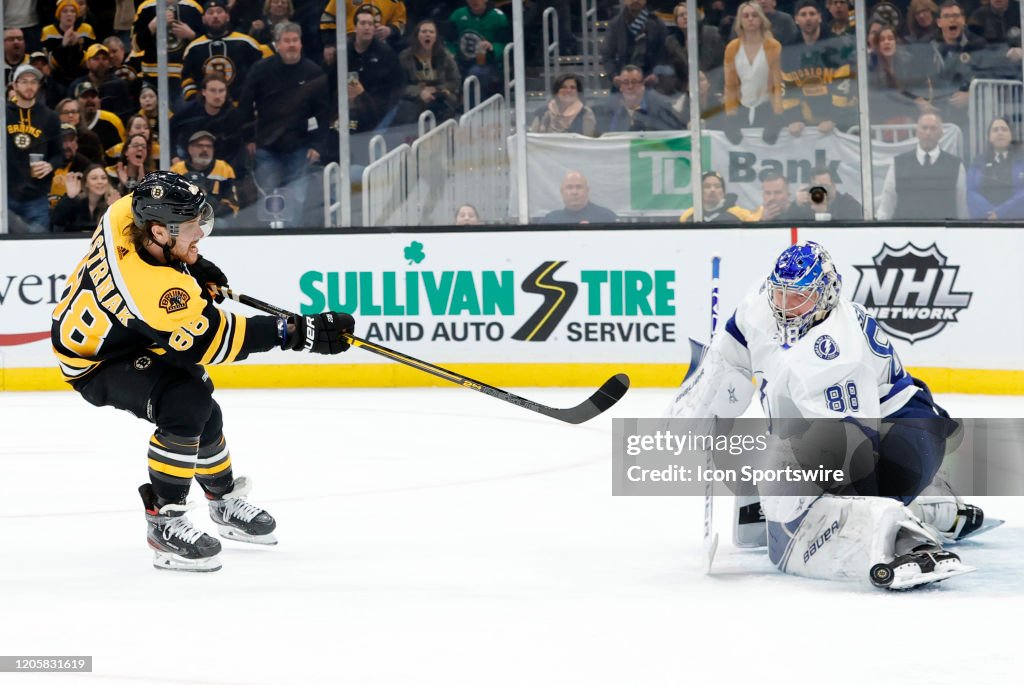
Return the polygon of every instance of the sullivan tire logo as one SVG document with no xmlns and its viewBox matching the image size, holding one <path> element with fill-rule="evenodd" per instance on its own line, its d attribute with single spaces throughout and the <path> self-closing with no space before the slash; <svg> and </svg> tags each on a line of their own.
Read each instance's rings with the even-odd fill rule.
<svg viewBox="0 0 1024 685">
<path fill-rule="evenodd" d="M 913 343 L 937 335 L 949 322 L 958 322 L 957 313 L 968 307 L 973 293 L 953 291 L 960 267 L 947 264 L 947 257 L 938 250 L 936 243 L 924 249 L 909 243 L 899 249 L 885 244 L 873 258 L 874 265 L 854 266 L 860 274 L 852 299 L 864 306 L 868 313 L 877 319 L 881 328 L 892 336 Z"/>
<path fill-rule="evenodd" d="M 565 316 L 576 297 L 578 290 L 578 284 L 553 280 L 553 274 L 566 263 L 562 261 L 547 261 L 538 266 L 524 281 L 521 287 L 524 292 L 544 295 L 544 302 L 530 317 L 523 326 L 512 335 L 513 339 L 523 341 L 543 341 L 547 339 Z"/>
</svg>

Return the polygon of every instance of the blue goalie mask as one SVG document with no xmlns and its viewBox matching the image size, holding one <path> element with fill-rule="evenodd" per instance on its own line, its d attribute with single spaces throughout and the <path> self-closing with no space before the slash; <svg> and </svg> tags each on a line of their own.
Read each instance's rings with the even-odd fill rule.
<svg viewBox="0 0 1024 685">
<path fill-rule="evenodd" d="M 787 347 L 796 343 L 815 323 L 824 319 L 838 303 L 841 286 L 841 280 L 827 251 L 819 244 L 809 241 L 788 247 L 779 257 L 772 272 L 767 280 L 767 295 L 779 333 L 780 344 Z"/>
</svg>

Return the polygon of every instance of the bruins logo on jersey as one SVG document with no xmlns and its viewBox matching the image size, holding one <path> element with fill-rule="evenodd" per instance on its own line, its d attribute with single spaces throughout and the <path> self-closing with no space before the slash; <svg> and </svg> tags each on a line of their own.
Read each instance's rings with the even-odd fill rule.
<svg viewBox="0 0 1024 685">
<path fill-rule="evenodd" d="M 203 72 L 204 76 L 216 74 L 223 76 L 229 85 L 233 82 L 235 74 L 235 66 L 231 59 L 223 55 L 213 55 L 203 64 Z"/>
<path fill-rule="evenodd" d="M 151 358 L 147 356 L 140 356 L 134 361 L 133 365 L 136 370 L 143 371 L 147 369 L 151 366 L 152 362 Z"/>
<path fill-rule="evenodd" d="M 26 149 L 30 147 L 33 141 L 31 137 L 23 133 L 19 133 L 14 136 L 13 141 L 15 147 L 22 150 Z"/>
<path fill-rule="evenodd" d="M 164 292 L 159 301 L 159 306 L 169 313 L 177 312 L 186 309 L 190 296 L 186 291 L 180 288 L 171 288 Z"/>
</svg>

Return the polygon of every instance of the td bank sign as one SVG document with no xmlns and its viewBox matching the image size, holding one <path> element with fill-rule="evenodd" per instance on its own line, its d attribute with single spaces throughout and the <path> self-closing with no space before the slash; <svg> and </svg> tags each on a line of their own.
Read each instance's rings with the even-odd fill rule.
<svg viewBox="0 0 1024 685">
<path fill-rule="evenodd" d="M 692 188 L 691 139 L 688 135 L 684 137 L 630 140 L 630 209 L 635 210 L 685 210 L 693 205 Z M 711 152 L 711 138 L 705 135 L 702 139 L 702 168 L 710 168 Z"/>
</svg>

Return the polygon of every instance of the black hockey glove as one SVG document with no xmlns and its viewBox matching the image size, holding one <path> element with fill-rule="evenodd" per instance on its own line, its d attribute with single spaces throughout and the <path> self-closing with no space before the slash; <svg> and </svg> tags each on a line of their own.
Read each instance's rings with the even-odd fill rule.
<svg viewBox="0 0 1024 685">
<path fill-rule="evenodd" d="M 195 264 L 187 266 L 189 272 L 205 292 L 218 303 L 223 302 L 224 297 L 219 291 L 219 287 L 228 287 L 228 281 L 224 272 L 211 261 L 200 255 Z"/>
<path fill-rule="evenodd" d="M 286 344 L 286 348 L 298 351 L 304 351 L 317 354 L 337 354 L 343 352 L 349 348 L 349 344 L 342 339 L 342 333 L 351 333 L 354 329 L 354 320 L 352 316 L 343 312 L 327 312 L 315 315 L 295 317 L 295 331 L 290 335 Z"/>
</svg>

